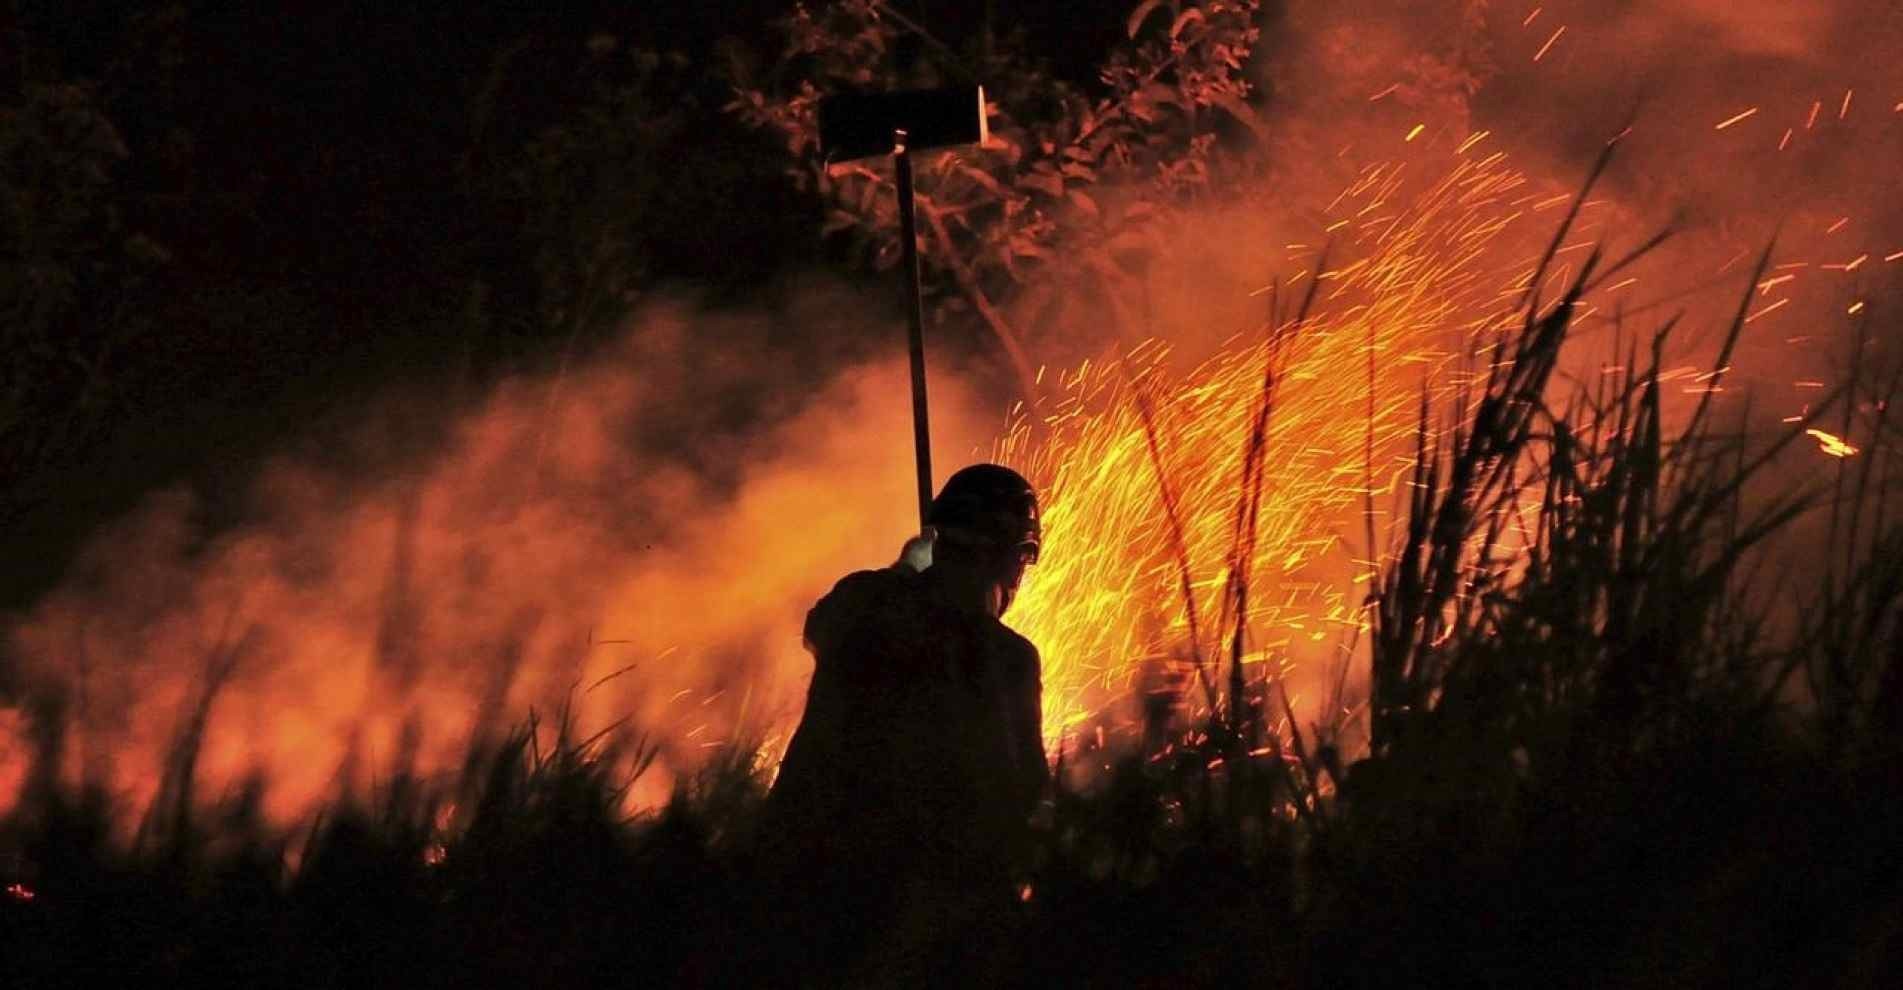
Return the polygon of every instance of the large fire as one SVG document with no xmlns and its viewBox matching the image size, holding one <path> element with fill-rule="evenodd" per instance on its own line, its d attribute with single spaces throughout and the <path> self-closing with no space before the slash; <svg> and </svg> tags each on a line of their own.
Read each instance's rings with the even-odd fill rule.
<svg viewBox="0 0 1903 990">
<path fill-rule="evenodd" d="M 1023 596 L 1017 623 L 1044 650 L 1045 724 L 1051 742 L 1129 695 L 1149 660 L 1184 666 L 1192 652 L 1214 662 L 1218 596 L 1226 579 L 1242 482 L 1244 450 L 1262 390 L 1271 326 L 1286 334 L 1268 429 L 1245 663 L 1283 665 L 1300 658 L 1316 680 L 1364 622 L 1360 606 L 1375 564 L 1359 524 L 1371 498 L 1381 532 L 1396 479 L 1410 464 L 1396 442 L 1413 437 L 1423 387 L 1437 393 L 1457 386 L 1468 343 L 1483 341 L 1509 316 L 1532 271 L 1533 258 L 1514 272 L 1487 265 L 1498 237 L 1515 222 L 1534 226 L 1569 198 L 1531 192 L 1525 179 L 1472 141 L 1442 178 L 1417 193 L 1400 162 L 1371 166 L 1329 206 L 1316 234 L 1331 245 L 1324 269 L 1323 241 L 1287 244 L 1293 277 L 1261 298 L 1262 322 L 1235 335 L 1215 356 L 1180 374 L 1169 369 L 1170 344 L 1153 337 L 1112 358 L 1060 376 L 1042 417 L 1003 446 L 1024 458 L 1048 487 L 1047 554 Z M 1173 536 L 1165 523 L 1157 463 L 1179 507 L 1203 643 L 1192 643 Z M 1155 396 L 1159 457 L 1152 463 L 1137 395 Z M 1292 325 L 1295 298 L 1319 276 L 1315 308 L 1300 326 Z"/>
<path fill-rule="evenodd" d="M 194 530 L 189 499 L 166 494 L 94 542 L 68 582 L 7 631 L 30 691 L 59 693 L 59 708 L 0 710 L 0 811 L 18 799 L 35 718 L 59 717 L 67 730 L 61 775 L 101 782 L 132 807 L 156 795 L 182 733 L 203 719 L 198 792 L 215 795 L 256 772 L 266 782 L 269 812 L 285 821 L 403 761 L 428 773 L 455 773 L 473 737 L 492 736 L 529 712 L 569 710 L 586 734 L 621 725 L 661 748 L 660 769 L 630 799 L 652 803 L 711 750 L 737 742 L 773 751 L 790 727 L 810 664 L 798 646 L 803 609 L 844 572 L 891 563 L 910 524 L 903 379 L 896 364 L 875 364 L 838 377 L 810 402 L 785 404 L 770 431 L 717 452 L 682 450 L 712 414 L 693 412 L 701 390 L 795 391 L 781 381 L 753 382 L 732 357 L 688 360 L 695 316 L 649 313 L 626 345 L 555 381 L 516 381 L 458 417 L 400 476 L 366 481 L 290 458 L 263 471 L 252 523 L 205 543 Z M 1573 197 L 1574 176 L 1539 182 L 1515 169 L 1487 131 L 1413 120 L 1385 135 L 1386 151 L 1277 231 L 1271 266 L 1231 293 L 1256 315 L 1213 329 L 1194 312 L 1162 311 L 1142 338 L 1040 379 L 1045 393 L 997 433 L 991 403 L 934 382 L 940 464 L 992 451 L 1045 486 L 1047 548 L 1009 620 L 1043 649 L 1047 744 L 1130 718 L 1149 669 L 1218 657 L 1217 616 L 1270 330 L 1287 329 L 1269 427 L 1244 661 L 1310 706 L 1363 627 L 1362 604 L 1392 509 L 1425 393 L 1444 409 L 1529 292 L 1549 302 L 1596 243 L 1631 246 L 1650 234 L 1609 193 L 1585 203 L 1543 286 L 1526 284 Z M 1784 232 L 1803 248 L 1783 255 L 1754 290 L 1752 332 L 1792 319 L 1804 285 L 1828 295 L 1903 260 L 1903 245 L 1870 247 L 1834 205 L 1800 215 Z M 1867 104 L 1847 86 L 1839 93 L 1735 108 L 1677 129 L 1781 153 Z M 1659 294 L 1641 300 L 1636 273 L 1600 286 L 1579 317 L 1588 344 L 1621 310 L 1657 324 L 1677 289 L 1719 284 L 1734 303 L 1751 254 L 1733 240 L 1664 275 Z M 1780 380 L 1764 417 L 1801 416 L 1826 383 L 1813 361 L 1738 371 L 1726 382 Z M 1177 498 L 1202 642 L 1193 643 L 1161 486 Z M 1580 37 L 1531 13 L 1527 57 L 1550 68 Z M 1690 397 L 1715 388 L 1689 353 L 1665 377 Z M 1833 459 L 1857 453 L 1849 428 L 1812 432 Z M 1154 407 L 1159 471 L 1147 445 L 1138 395 Z M 1868 320 L 1862 295 L 1829 308 L 1834 320 Z M 1301 326 L 1285 325 L 1314 279 L 1317 305 Z M 1595 375 L 1617 355 L 1601 346 L 1574 373 Z M 1764 349 L 1803 348 L 1813 323 Z M 1865 116 L 1888 110 L 1894 94 L 1869 97 Z M 715 348 L 744 354 L 749 342 L 715 336 Z M 1186 340 L 1210 355 L 1176 362 Z"/>
<path fill-rule="evenodd" d="M 185 726 L 205 721 L 195 772 L 211 794 L 255 772 L 267 782 L 270 810 L 288 820 L 344 786 L 362 786 L 399 760 L 431 773 L 457 769 L 472 738 L 496 733 L 529 711 L 571 711 L 584 732 L 625 724 L 662 748 L 661 769 L 633 799 L 654 802 L 707 751 L 737 741 L 773 748 L 790 726 L 807 662 L 797 646 L 802 608 L 848 569 L 887 564 L 905 533 L 905 461 L 882 435 L 905 414 L 896 368 L 853 375 L 747 456 L 754 469 L 734 494 L 714 491 L 684 472 L 641 473 L 614 432 L 640 416 L 669 413 L 630 370 L 673 357 L 683 325 L 668 315 L 645 325 L 637 342 L 562 382 L 510 386 L 464 419 L 408 476 L 361 486 L 288 461 L 265 473 L 260 524 L 192 549 L 187 503 L 165 498 L 94 548 L 76 579 L 11 633 L 41 685 L 63 685 L 70 734 L 64 774 L 101 781 L 136 806 L 157 794 Z M 1518 271 L 1487 267 L 1492 243 L 1513 223 L 1538 224 L 1569 197 L 1535 192 L 1501 158 L 1468 141 L 1443 178 L 1413 193 L 1401 165 L 1371 166 L 1334 202 L 1318 236 L 1337 243 L 1308 322 L 1292 330 L 1270 427 L 1248 662 L 1281 664 L 1323 657 L 1359 624 L 1358 588 L 1371 569 L 1366 548 L 1348 540 L 1371 486 L 1381 508 L 1399 471 L 1393 442 L 1411 432 L 1420 389 L 1455 386 L 1464 349 L 1511 311 L 1533 262 L 1517 259 Z M 1035 424 L 1020 415 L 999 446 L 1047 487 L 1049 550 L 1011 619 L 1044 648 L 1047 732 L 1053 749 L 1094 714 L 1123 715 L 1148 660 L 1184 651 L 1185 614 L 1132 388 L 1155 395 L 1162 467 L 1181 504 L 1193 586 L 1212 604 L 1231 534 L 1242 447 L 1263 371 L 1262 327 L 1244 327 L 1209 359 L 1178 374 L 1161 338 L 1055 376 Z M 1258 296 L 1266 324 L 1271 296 L 1290 303 L 1315 274 L 1320 243 L 1292 245 L 1287 284 Z M 979 447 L 977 402 L 941 388 L 951 430 Z"/>
</svg>

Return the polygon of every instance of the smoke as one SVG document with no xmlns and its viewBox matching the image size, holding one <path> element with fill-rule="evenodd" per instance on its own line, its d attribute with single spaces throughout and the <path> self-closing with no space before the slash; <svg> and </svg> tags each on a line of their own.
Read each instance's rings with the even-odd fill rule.
<svg viewBox="0 0 1903 990">
<path fill-rule="evenodd" d="M 1354 0 L 1348 3 L 1291 2 L 1265 35 L 1273 46 L 1261 77 L 1286 146 L 1275 149 L 1274 201 L 1324 203 L 1368 165 L 1390 161 L 1417 168 L 1473 140 L 1469 156 L 1499 152 L 1529 179 L 1528 198 L 1573 191 L 1611 139 L 1618 152 L 1575 232 L 1574 242 L 1604 241 L 1615 253 L 1667 228 L 1673 238 L 1629 273 L 1637 282 L 1599 300 L 1576 349 L 1586 373 L 1602 361 L 1616 363 L 1604 326 L 1623 313 L 1632 332 L 1648 332 L 1682 312 L 1669 360 L 1710 366 L 1721 331 L 1736 312 L 1756 255 L 1774 243 L 1770 285 L 1758 292 L 1728 380 L 1730 405 L 1748 396 L 1768 421 L 1806 411 L 1821 389 L 1896 346 L 1875 330 L 1903 281 L 1903 192 L 1893 169 L 1903 152 L 1903 9 L 1882 0 L 1844 0 L 1815 4 L 1559 0 L 1552 2 Z M 1557 214 L 1502 241 L 1504 263 L 1536 258 Z M 1280 224 L 1257 240 L 1312 241 L 1319 224 Z"/>
<path fill-rule="evenodd" d="M 260 470 L 244 525 L 208 532 L 189 492 L 164 492 L 93 538 L 62 586 L 8 626 L 5 646 L 29 690 L 63 698 L 64 776 L 102 781 L 135 807 L 155 794 L 174 744 L 204 710 L 200 776 L 220 786 L 260 773 L 272 815 L 286 820 L 407 753 L 423 771 L 454 771 L 470 745 L 535 711 L 572 710 L 583 733 L 627 721 L 663 748 L 647 800 L 723 741 L 787 730 L 811 667 L 798 642 L 805 608 L 844 572 L 889 563 L 914 525 L 906 378 L 901 363 L 864 353 L 863 299 L 819 291 L 786 312 L 714 313 L 682 300 L 645 307 L 614 342 L 558 371 L 506 381 L 480 400 L 408 394 Z M 1752 291 L 1753 319 L 1717 409 L 1729 415 L 1749 393 L 1764 422 L 1799 413 L 1844 371 L 1849 349 L 1903 270 L 1903 194 L 1892 171 L 1903 155 L 1902 15 L 1889 3 L 1526 3 L 1290 2 L 1265 34 L 1262 82 L 1271 99 L 1268 178 L 1238 197 L 1191 211 L 1145 276 L 1138 325 L 1119 325 L 1083 298 L 1068 320 L 1024 327 L 1043 357 L 1061 364 L 1156 337 L 1168 342 L 1188 409 L 1207 399 L 1191 369 L 1264 323 L 1270 283 L 1298 281 L 1328 248 L 1331 269 L 1380 258 L 1395 280 L 1343 280 L 1321 300 L 1338 336 L 1317 336 L 1280 402 L 1306 447 L 1289 447 L 1287 477 L 1328 491 L 1288 511 L 1303 524 L 1263 550 L 1289 562 L 1257 571 L 1263 596 L 1309 629 L 1257 628 L 1260 643 L 1312 641 L 1315 610 L 1288 604 L 1296 584 L 1347 596 L 1367 571 L 1346 486 L 1359 481 L 1361 328 L 1394 340 L 1406 368 L 1384 368 L 1384 407 L 1403 405 L 1538 260 L 1589 164 L 1618 135 L 1619 156 L 1558 261 L 1564 276 L 1594 240 L 1628 248 L 1667 225 L 1681 233 L 1619 286 L 1589 299 L 1574 376 L 1588 380 L 1612 354 L 1607 326 L 1622 312 L 1642 331 L 1688 310 L 1672 361 L 1708 367 L 1712 336 L 1738 306 L 1754 254 L 1777 236 L 1776 283 Z M 932 354 L 937 473 L 985 452 L 1004 427 L 1004 403 L 979 390 L 942 348 Z M 1086 607 L 1104 588 L 1060 586 L 1034 573 L 1018 620 L 1057 639 L 1088 615 L 1106 641 L 1136 641 L 1137 609 Z M 24 783 L 25 712 L 0 710 L 0 809 Z M 1052 506 L 1053 561 L 1099 533 L 1102 506 Z M 1177 448 L 1214 514 L 1229 511 L 1228 467 Z M 1158 524 L 1145 484 L 1107 481 L 1130 528 Z M 1305 706 L 1317 704 L 1329 671 L 1304 655 L 1294 676 Z M 1214 523 L 1196 566 L 1216 583 L 1224 526 Z M 1126 421 L 1088 436 L 1130 455 Z M 1485 183 L 1448 192 L 1448 178 L 1471 166 Z M 1205 443 L 1230 455 L 1243 438 L 1225 433 Z M 1115 666 L 1129 658 L 1076 656 L 1061 662 Z M 1078 528 L 1069 551 L 1057 537 L 1063 518 Z M 1166 612 L 1170 570 L 1152 576 Z M 1089 464 L 1044 473 L 1093 478 Z M 1082 418 L 1082 405 L 1041 411 Z"/>
<path fill-rule="evenodd" d="M 1169 343 L 1184 407 L 1202 409 L 1200 363 L 1258 332 L 1268 317 L 1267 285 L 1300 283 L 1325 253 L 1334 272 L 1373 262 L 1400 275 L 1375 287 L 1360 275 L 1335 282 L 1320 303 L 1335 328 L 1368 324 L 1371 301 L 1416 290 L 1433 305 L 1390 305 L 1369 337 L 1382 336 L 1382 389 L 1414 394 L 1433 361 L 1407 355 L 1408 349 L 1460 351 L 1488 321 L 1487 292 L 1511 301 L 1544 252 L 1593 163 L 1614 140 L 1618 151 L 1555 257 L 1543 298 L 1554 298 L 1597 244 L 1613 258 L 1668 229 L 1667 242 L 1588 298 L 1564 368 L 1567 389 L 1624 365 L 1627 347 L 1680 316 L 1666 353 L 1666 413 L 1675 424 L 1708 395 L 1721 430 L 1745 420 L 1766 436 L 1860 373 L 1865 391 L 1849 411 L 1867 412 L 1873 367 L 1896 359 L 1880 330 L 1903 280 L 1903 196 L 1892 163 L 1903 159 L 1903 74 L 1894 61 L 1903 15 L 1892 5 L 1861 1 L 1819 5 L 1494 3 L 1353 0 L 1287 3 L 1267 27 L 1260 69 L 1273 141 L 1265 179 L 1235 197 L 1194 209 L 1142 279 L 1140 321 L 1115 336 L 1119 354 L 1152 335 Z M 1316 416 L 1298 436 L 1360 463 L 1359 445 L 1332 438 L 1327 414 L 1362 421 L 1355 394 L 1362 358 L 1350 348 L 1330 352 L 1329 329 L 1314 327 L 1318 351 L 1299 357 L 1279 415 Z M 1296 568 L 1258 567 L 1268 594 L 1342 593 L 1362 574 L 1358 512 L 1319 499 L 1298 506 L 1308 537 L 1329 548 Z M 1253 632 L 1259 643 L 1283 643 L 1300 718 L 1318 715 L 1332 681 L 1333 644 L 1307 646 L 1308 631 L 1328 623 L 1331 604 L 1322 596 L 1295 606 L 1308 626 L 1266 620 Z M 1484 192 L 1459 194 L 1483 220 L 1417 227 L 1442 185 L 1468 167 L 1494 175 Z M 1742 305 L 1749 320 L 1721 384 L 1710 384 L 1720 340 Z M 1769 487 L 1813 481 L 1828 459 L 1812 448 Z M 1292 463 L 1275 485 L 1309 485 L 1329 465 Z M 1216 587 L 1221 547 L 1212 543 L 1193 564 Z M 1207 511 L 1223 514 L 1232 503 L 1225 470 Z M 1759 253 L 1775 243 L 1770 269 L 1755 287 L 1749 277 Z M 1072 340 L 1111 337 L 1080 320 L 1061 331 Z M 1130 436 L 1106 425 L 1101 450 L 1116 452 Z M 1192 470 L 1178 480 L 1194 493 L 1208 478 Z M 1025 602 L 1033 611 L 1054 592 L 1034 587 Z M 1144 557 L 1160 577 L 1167 585 L 1168 559 Z M 1409 230 L 1422 231 L 1423 244 L 1396 249 Z M 1394 362 L 1418 361 L 1419 373 L 1395 374 Z M 1455 264 L 1449 258 L 1482 241 L 1484 248 Z M 1176 434 L 1165 445 L 1203 445 Z M 1130 635 L 1112 624 L 1101 636 Z"/>
<path fill-rule="evenodd" d="M 805 608 L 843 573 L 888 564 L 915 523 L 904 365 L 851 359 L 850 349 L 817 336 L 797 344 L 847 361 L 812 382 L 800 364 L 769 313 L 714 315 L 679 302 L 647 306 L 614 343 L 567 373 L 512 380 L 464 409 L 435 403 L 435 423 L 403 424 L 372 412 L 331 445 L 376 451 L 374 472 L 335 465 L 336 457 L 283 456 L 260 471 L 247 523 L 216 535 L 201 530 L 189 492 L 165 491 L 91 540 L 64 584 L 11 626 L 7 646 L 31 689 L 63 696 L 68 743 L 63 774 L 101 783 L 136 809 L 154 797 L 175 744 L 205 706 L 198 776 L 217 787 L 257 773 L 267 787 L 266 811 L 284 821 L 406 759 L 426 774 L 455 770 L 473 741 L 496 736 L 534 709 L 550 720 L 566 706 L 584 734 L 627 720 L 663 750 L 644 798 L 664 797 L 669 781 L 723 741 L 784 729 L 811 670 L 799 643 Z M 947 374 L 933 380 L 939 458 L 947 465 L 984 438 L 982 404 Z M 20 713 L 13 712 L 11 791 L 21 786 Z M 410 395 L 396 405 L 413 418 L 433 404 Z"/>
</svg>

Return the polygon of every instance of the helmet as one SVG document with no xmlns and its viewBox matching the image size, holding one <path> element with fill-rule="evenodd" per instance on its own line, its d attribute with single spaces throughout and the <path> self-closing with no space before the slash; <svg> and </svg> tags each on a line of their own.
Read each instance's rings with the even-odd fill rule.
<svg viewBox="0 0 1903 990">
<path fill-rule="evenodd" d="M 1027 563 L 1035 563 L 1042 543 L 1037 496 L 1029 482 L 1015 471 L 997 464 L 976 464 L 953 473 L 931 504 L 926 522 L 951 542 L 972 542 L 1016 549 L 1025 555 Z"/>
</svg>

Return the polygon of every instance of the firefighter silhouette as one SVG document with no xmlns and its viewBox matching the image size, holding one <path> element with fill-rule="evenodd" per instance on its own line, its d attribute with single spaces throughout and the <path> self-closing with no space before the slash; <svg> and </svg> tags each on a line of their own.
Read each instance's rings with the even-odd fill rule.
<svg viewBox="0 0 1903 990">
<path fill-rule="evenodd" d="M 931 504 L 923 540 L 929 541 L 929 566 L 919 540 L 890 568 L 847 575 L 810 610 L 804 640 L 816 663 L 805 709 L 767 803 L 761 837 L 781 864 L 783 897 L 813 907 L 794 916 L 793 924 L 811 929 L 810 949 L 845 958 L 864 951 L 894 927 L 958 926 L 962 916 L 1010 901 L 1012 869 L 1047 774 L 1041 735 L 1039 657 L 1034 644 L 1002 624 L 1027 567 L 1038 560 L 1041 534 L 1035 493 L 1025 478 L 1002 466 L 981 463 L 954 473 Z"/>
</svg>

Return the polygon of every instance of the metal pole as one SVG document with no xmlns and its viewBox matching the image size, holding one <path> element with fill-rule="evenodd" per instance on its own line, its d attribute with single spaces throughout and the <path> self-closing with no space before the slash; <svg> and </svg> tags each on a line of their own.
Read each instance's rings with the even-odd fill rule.
<svg viewBox="0 0 1903 990">
<path fill-rule="evenodd" d="M 930 455 L 930 437 L 924 355 L 921 277 L 917 246 L 917 233 L 912 165 L 906 145 L 907 131 L 900 129 L 894 131 L 893 157 L 895 169 L 908 324 L 915 455 L 921 532 L 926 523 L 932 497 L 932 475 Z"/>
</svg>

